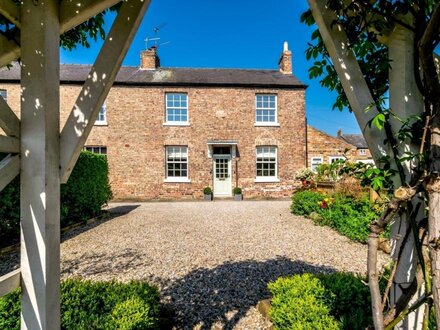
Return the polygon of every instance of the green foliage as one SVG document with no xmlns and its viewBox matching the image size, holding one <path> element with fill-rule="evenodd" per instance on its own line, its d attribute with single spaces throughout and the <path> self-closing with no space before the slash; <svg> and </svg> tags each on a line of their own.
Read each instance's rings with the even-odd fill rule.
<svg viewBox="0 0 440 330">
<path fill-rule="evenodd" d="M 311 213 L 314 212 L 320 213 L 321 210 L 319 204 L 320 200 L 321 201 L 328 196 L 325 194 L 308 190 L 300 191 L 295 193 L 292 197 L 291 211 L 293 214 L 307 216 Z"/>
<path fill-rule="evenodd" d="M 159 302 L 160 298 L 157 289 L 144 282 L 134 281 L 128 283 L 112 282 L 95 282 L 80 280 L 68 280 L 61 283 L 61 323 L 62 329 L 84 330 L 89 329 L 123 329 L 127 330 L 158 329 L 159 309 Z M 0 328 L 9 330 L 20 329 L 20 292 L 18 290 L 0 299 Z"/>
<path fill-rule="evenodd" d="M 110 200 L 112 196 L 108 179 L 108 167 L 106 157 L 102 155 L 95 154 L 88 152 L 82 152 L 67 184 L 61 186 L 61 207 L 60 214 L 62 227 L 75 223 L 83 221 L 101 214 L 101 207 Z M 0 247 L 7 246 L 17 241 L 19 237 L 20 205 L 20 185 L 19 178 L 15 178 L 0 194 Z"/>
<path fill-rule="evenodd" d="M 359 199 L 339 194 L 329 197 L 328 195 L 318 192 L 308 190 L 295 193 L 292 198 L 291 210 L 293 214 L 299 215 L 308 216 L 312 213 L 321 215 L 313 217 L 316 224 L 328 226 L 336 230 L 343 235 L 355 241 L 366 242 L 369 234 L 369 227 L 372 221 L 376 219 L 380 216 L 380 211 L 374 208 L 367 197 L 363 197 Z"/>
<path fill-rule="evenodd" d="M 212 191 L 211 187 L 205 187 L 203 191 L 204 194 L 207 195 L 213 194 L 212 193 Z"/>
<path fill-rule="evenodd" d="M 242 188 L 238 187 L 234 187 L 232 192 L 233 192 L 234 195 L 241 195 L 242 193 Z"/>
<path fill-rule="evenodd" d="M 102 206 L 110 200 L 112 196 L 108 178 L 108 168 L 107 159 L 104 155 L 96 154 L 85 151 L 81 153 L 77 163 L 74 168 L 67 184 L 61 186 L 61 198 L 62 204 L 61 225 L 65 226 L 76 222 L 80 222 L 96 216 L 100 214 Z"/>
<path fill-rule="evenodd" d="M 390 164 L 389 156 L 381 158 L 378 162 L 380 166 L 379 168 L 374 166 L 373 164 L 357 163 L 347 163 L 342 166 L 339 171 L 340 176 L 345 174 L 353 177 L 359 180 L 363 187 L 369 187 L 377 191 L 380 190 L 389 190 L 393 188 L 393 183 L 392 181 L 396 171 L 390 168 L 389 164 Z"/>
<path fill-rule="evenodd" d="M 330 314 L 330 309 L 331 301 L 335 298 L 333 294 L 328 294 L 320 281 L 314 276 L 307 273 L 302 275 L 296 275 L 292 277 L 282 278 L 273 283 L 269 283 L 268 287 L 272 295 L 271 306 L 269 314 L 276 329 L 325 330 L 339 329 L 337 321 Z"/>
<path fill-rule="evenodd" d="M 280 278 L 268 286 L 272 296 L 270 314 L 276 329 L 364 329 L 371 323 L 370 308 L 370 295 L 368 287 L 362 283 L 363 279 L 351 274 L 339 273 L 325 275 L 315 275 L 309 274 L 295 275 L 291 277 Z"/>
</svg>

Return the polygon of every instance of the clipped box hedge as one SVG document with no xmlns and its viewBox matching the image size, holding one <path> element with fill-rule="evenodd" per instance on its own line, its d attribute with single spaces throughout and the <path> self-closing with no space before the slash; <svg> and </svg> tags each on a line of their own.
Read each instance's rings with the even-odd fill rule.
<svg viewBox="0 0 440 330">
<path fill-rule="evenodd" d="M 316 275 L 306 273 L 289 277 L 283 277 L 268 285 L 272 296 L 269 314 L 274 325 L 275 329 L 288 329 L 309 330 L 364 329 L 372 322 L 371 315 L 371 309 L 369 288 L 361 280 L 366 280 L 351 274 L 345 273 L 324 274 Z"/>
<path fill-rule="evenodd" d="M 73 280 L 67 280 L 61 283 L 61 329 L 83 330 L 94 329 L 111 330 L 121 329 L 126 330 L 159 329 L 159 303 L 160 299 L 158 290 L 147 283 L 138 281 L 133 281 L 128 283 L 112 282 L 94 282 L 77 279 Z M 16 291 L 0 299 L 0 329 L 16 330 L 20 329 L 20 290 Z"/>
<path fill-rule="evenodd" d="M 112 198 L 108 177 L 108 166 L 106 157 L 104 155 L 94 154 L 90 152 L 82 151 L 67 184 L 61 184 L 61 207 L 60 211 L 61 223 L 61 227 L 65 227 L 71 224 L 78 223 L 101 214 L 101 208 L 105 204 Z M 19 238 L 20 204 L 20 180 L 16 177 L 0 194 L 0 248 L 17 242 Z"/>
</svg>

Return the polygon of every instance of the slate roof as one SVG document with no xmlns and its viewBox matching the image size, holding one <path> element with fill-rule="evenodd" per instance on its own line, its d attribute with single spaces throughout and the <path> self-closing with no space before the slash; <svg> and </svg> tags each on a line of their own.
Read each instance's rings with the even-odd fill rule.
<svg viewBox="0 0 440 330">
<path fill-rule="evenodd" d="M 291 74 L 283 74 L 276 70 L 238 69 L 216 69 L 194 68 L 161 68 L 154 70 L 143 70 L 138 67 L 130 66 L 122 66 L 115 80 L 115 85 L 156 86 L 208 86 L 231 87 L 257 87 L 295 89 L 303 89 L 308 87 Z M 60 71 L 61 83 L 72 84 L 78 84 L 83 83 L 91 69 L 91 65 L 61 64 Z M 20 67 L 16 62 L 10 69 L 4 68 L 0 68 L 0 82 L 18 82 L 20 79 Z"/>
<path fill-rule="evenodd" d="M 355 146 L 359 149 L 367 149 L 368 147 L 365 139 L 362 134 L 343 134 L 339 137 L 348 143 L 353 145 Z"/>
</svg>

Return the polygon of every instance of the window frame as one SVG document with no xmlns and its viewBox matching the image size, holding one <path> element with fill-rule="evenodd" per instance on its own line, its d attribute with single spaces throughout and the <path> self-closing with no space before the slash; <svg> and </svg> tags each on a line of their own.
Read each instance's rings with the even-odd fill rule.
<svg viewBox="0 0 440 330">
<path fill-rule="evenodd" d="M 104 126 L 108 125 L 107 118 L 107 107 L 106 102 L 104 102 L 100 109 L 99 113 L 94 125 L 99 126 Z M 103 120 L 100 120 L 101 111 L 104 110 L 103 112 L 104 118 Z"/>
<path fill-rule="evenodd" d="M 83 148 L 84 151 L 88 151 L 97 154 L 105 155 L 106 156 L 108 152 L 107 147 L 108 146 L 100 145 L 85 145 Z M 99 152 L 95 152 L 94 148 L 99 150 Z M 102 152 L 103 147 L 105 149 L 105 153 Z M 88 150 L 88 149 L 92 149 L 93 150 Z"/>
<path fill-rule="evenodd" d="M 256 158 L 255 159 L 255 182 L 261 182 L 259 183 L 270 182 L 280 182 L 280 180 L 278 176 L 278 148 L 277 146 L 269 145 L 263 145 L 259 146 L 256 146 L 255 150 L 255 154 Z M 275 175 L 273 176 L 258 176 L 257 174 L 258 154 L 258 149 L 262 149 L 260 148 L 273 148 L 275 152 Z M 268 163 L 270 164 L 272 162 L 264 162 L 264 161 L 261 163 Z"/>
<path fill-rule="evenodd" d="M 167 183 L 187 183 L 192 181 L 189 178 L 189 149 L 188 145 L 166 145 L 165 148 L 165 177 L 164 182 Z M 175 176 L 172 177 L 168 176 L 168 155 L 169 151 L 167 151 L 171 148 L 186 148 L 186 176 L 175 177 Z"/>
<path fill-rule="evenodd" d="M 316 172 L 316 167 L 323 164 L 324 162 L 324 160 L 322 156 L 312 156 L 310 160 L 310 169 L 315 172 Z M 318 158 L 320 162 L 315 166 L 315 169 L 314 166 L 314 160 L 317 160 Z"/>
<path fill-rule="evenodd" d="M 166 126 L 188 126 L 190 125 L 189 118 L 189 96 L 187 92 L 173 92 L 169 91 L 171 92 L 165 92 L 165 106 L 164 121 L 163 125 Z M 178 94 L 187 96 L 186 97 L 186 121 L 169 121 L 168 118 L 168 96 L 173 94 L 174 95 Z M 178 107 L 179 110 L 183 109 L 183 107 Z M 172 108 L 176 109 L 175 105 Z"/>
<path fill-rule="evenodd" d="M 335 160 L 335 161 L 339 160 L 343 160 L 345 161 L 347 160 L 346 157 L 342 156 L 329 156 L 328 159 L 328 163 L 330 164 L 334 163 L 331 161 Z"/>
<path fill-rule="evenodd" d="M 3 98 L 6 103 L 7 101 L 8 95 L 8 91 L 5 89 L 0 89 L 0 97 L 2 97 Z M 4 93 L 4 96 L 1 94 Z"/>
<path fill-rule="evenodd" d="M 278 94 L 274 93 L 256 93 L 255 96 L 255 122 L 254 126 L 272 126 L 279 127 L 280 125 L 278 122 Z M 259 108 L 258 106 L 258 97 L 260 97 L 261 96 L 273 96 L 275 99 L 275 107 L 274 109 L 268 108 Z M 274 110 L 274 121 L 258 121 L 258 109 L 263 110 Z"/>
</svg>

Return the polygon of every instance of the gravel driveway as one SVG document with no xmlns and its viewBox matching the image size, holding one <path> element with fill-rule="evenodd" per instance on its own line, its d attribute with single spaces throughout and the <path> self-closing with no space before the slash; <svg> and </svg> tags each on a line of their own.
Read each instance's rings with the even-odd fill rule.
<svg viewBox="0 0 440 330">
<path fill-rule="evenodd" d="M 146 279 L 160 287 L 163 300 L 172 303 L 176 311 L 179 329 L 266 329 L 270 326 L 259 314 L 255 307 L 258 301 L 268 297 L 267 283 L 281 276 L 305 272 L 319 272 L 348 271 L 360 273 L 366 273 L 367 246 L 352 242 L 328 228 L 315 226 L 310 220 L 294 216 L 289 211 L 290 201 L 216 201 L 212 202 L 168 202 L 117 204 L 110 205 L 111 218 L 71 232 L 64 239 L 61 253 L 63 278 L 81 276 L 89 279 L 104 280 L 116 279 L 121 280 Z"/>
</svg>

